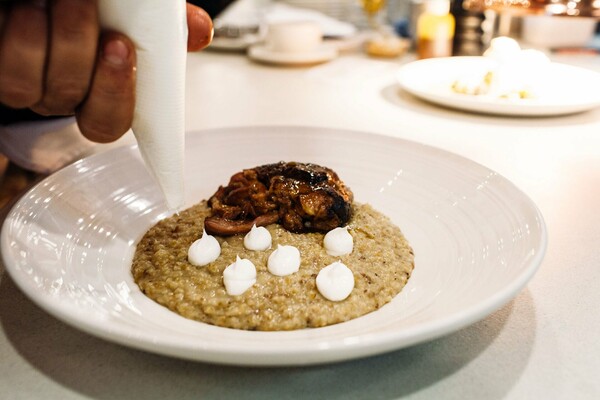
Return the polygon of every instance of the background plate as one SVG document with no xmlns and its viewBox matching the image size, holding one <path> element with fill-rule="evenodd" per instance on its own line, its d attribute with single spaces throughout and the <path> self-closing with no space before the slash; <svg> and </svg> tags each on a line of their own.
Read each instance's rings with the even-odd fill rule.
<svg viewBox="0 0 600 400">
<path fill-rule="evenodd" d="M 357 201 L 370 203 L 399 225 L 415 250 L 416 266 L 408 285 L 394 300 L 377 311 L 357 319 L 329 327 L 283 332 L 253 332 L 220 328 L 182 318 L 144 296 L 134 283 L 129 268 L 136 243 L 150 226 L 169 214 L 159 189 L 147 173 L 135 146 L 120 148 L 79 161 L 42 181 L 20 200 L 6 218 L 1 235 L 2 254 L 8 272 L 24 293 L 52 315 L 86 332 L 122 344 L 157 353 L 194 360 L 241 365 L 299 365 L 337 361 L 382 353 L 438 337 L 478 321 L 511 300 L 535 273 L 546 249 L 546 234 L 543 219 L 534 204 L 509 181 L 490 170 L 464 158 L 434 148 L 394 138 L 351 131 L 296 127 L 258 127 L 209 130 L 188 134 L 186 149 L 187 205 L 210 196 L 220 184 L 226 183 L 232 174 L 244 168 L 282 160 L 312 162 L 332 167 L 353 190 Z"/>
<path fill-rule="evenodd" d="M 600 74 L 588 69 L 557 63 L 552 63 L 546 76 L 545 95 L 538 98 L 517 100 L 502 99 L 483 96 L 466 95 L 453 92 L 451 86 L 455 80 L 470 76 L 469 71 L 483 71 L 494 62 L 487 57 L 450 57 L 426 59 L 416 61 L 403 65 L 397 75 L 401 87 L 408 92 L 430 102 L 448 107 L 476 113 L 518 116 L 554 116 L 570 114 L 589 110 L 600 106 Z"/>
</svg>

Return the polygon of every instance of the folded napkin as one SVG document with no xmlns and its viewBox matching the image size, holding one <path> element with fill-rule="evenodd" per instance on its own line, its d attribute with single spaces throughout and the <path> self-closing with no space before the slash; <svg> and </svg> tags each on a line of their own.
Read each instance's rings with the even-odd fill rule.
<svg viewBox="0 0 600 400">
<path fill-rule="evenodd" d="M 242 28 L 255 27 L 260 26 L 262 15 L 266 8 L 265 7 L 260 0 L 237 0 L 224 9 L 218 16 L 215 21 L 215 25 L 228 25 Z"/>
<path fill-rule="evenodd" d="M 254 26 L 258 26 L 271 23 L 305 21 L 315 22 L 320 25 L 322 31 L 325 36 L 334 37 L 347 37 L 355 35 L 357 30 L 353 24 L 335 19 L 320 12 L 315 10 L 296 7 L 280 3 L 273 3 L 264 7 L 258 0 L 239 0 L 224 11 L 218 18 L 220 25 L 228 25 L 241 27 Z"/>
<path fill-rule="evenodd" d="M 268 24 L 271 23 L 290 22 L 301 21 L 309 21 L 317 23 L 320 26 L 324 36 L 331 37 L 340 37 L 340 38 L 352 36 L 356 34 L 357 30 L 355 26 L 326 15 L 316 10 L 308 9 L 275 3 L 264 13 L 264 22 Z"/>
<path fill-rule="evenodd" d="M 186 0 L 99 0 L 100 21 L 103 27 L 120 32 L 128 36 L 135 43 L 137 56 L 137 97 L 132 130 L 137 140 L 140 152 L 147 166 L 156 179 L 164 194 L 168 207 L 174 210 L 181 208 L 184 203 L 184 184 L 183 179 L 184 157 L 184 122 L 185 76 L 187 45 Z"/>
</svg>

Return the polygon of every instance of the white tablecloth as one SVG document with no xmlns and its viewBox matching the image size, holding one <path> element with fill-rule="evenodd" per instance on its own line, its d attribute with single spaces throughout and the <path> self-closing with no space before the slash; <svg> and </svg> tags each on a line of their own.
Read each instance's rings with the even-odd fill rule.
<svg viewBox="0 0 600 400">
<path fill-rule="evenodd" d="M 561 118 L 512 118 L 477 115 L 438 108 L 399 91 L 394 78 L 400 61 L 377 61 L 358 55 L 345 56 L 330 63 L 310 68 L 278 68 L 254 63 L 238 54 L 204 52 L 190 57 L 188 64 L 187 125 L 188 131 L 227 126 L 266 125 L 308 125 L 370 131 L 417 141 L 452 151 L 483 164 L 510 179 L 536 202 L 545 218 L 549 233 L 549 247 L 541 268 L 524 290 L 509 304 L 482 321 L 441 339 L 381 356 L 338 364 L 301 368 L 256 369 L 218 366 L 177 360 L 133 350 L 97 339 L 54 319 L 29 301 L 0 268 L 0 397 L 8 399 L 189 399 L 193 398 L 212 399 L 396 399 L 600 399 L 600 342 L 597 337 L 600 330 L 600 213 L 596 210 L 600 202 L 600 109 Z M 600 56 L 564 56 L 556 60 L 600 70 Z M 131 143 L 129 135 L 118 143 Z"/>
</svg>

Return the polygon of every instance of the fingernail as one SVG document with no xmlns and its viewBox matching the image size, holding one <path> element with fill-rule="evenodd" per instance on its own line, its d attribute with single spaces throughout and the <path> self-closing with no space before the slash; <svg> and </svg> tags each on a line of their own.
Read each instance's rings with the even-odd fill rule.
<svg viewBox="0 0 600 400">
<path fill-rule="evenodd" d="M 211 30 L 209 34 L 200 40 L 197 47 L 200 49 L 204 49 L 205 48 L 212 42 L 214 35 L 214 28 L 211 28 Z"/>
<path fill-rule="evenodd" d="M 118 66 L 124 65 L 127 61 L 129 54 L 129 50 L 125 43 L 121 40 L 109 40 L 104 46 L 103 51 L 103 56 L 104 60 L 113 65 Z"/>
</svg>

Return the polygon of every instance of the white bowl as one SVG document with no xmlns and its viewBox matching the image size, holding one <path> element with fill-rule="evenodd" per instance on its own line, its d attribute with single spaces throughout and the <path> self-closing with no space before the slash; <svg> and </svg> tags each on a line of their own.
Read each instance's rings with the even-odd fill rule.
<svg viewBox="0 0 600 400">
<path fill-rule="evenodd" d="M 221 328 L 183 318 L 145 297 L 134 282 L 130 270 L 135 245 L 148 228 L 169 213 L 159 190 L 147 172 L 135 146 L 121 148 L 79 161 L 42 181 L 16 204 L 5 220 L 0 239 L 5 268 L 22 291 L 46 311 L 77 328 L 110 341 L 161 354 L 194 360 L 241 365 L 302 365 L 345 360 L 391 351 L 447 334 L 480 320 L 512 299 L 534 274 L 541 262 L 546 246 L 546 229 L 536 206 L 509 181 L 479 164 L 438 149 L 398 139 L 352 131 L 298 127 L 259 127 L 219 129 L 197 132 L 186 137 L 186 165 L 187 205 L 208 197 L 237 170 L 280 160 L 313 162 L 332 167 L 353 190 L 357 201 L 368 202 L 389 216 L 403 231 L 415 251 L 415 269 L 405 289 L 383 308 L 359 318 L 329 327 L 282 332 L 257 332 Z"/>
<path fill-rule="evenodd" d="M 579 17 L 566 17 L 552 16 L 534 15 L 524 17 L 522 27 L 522 39 L 525 43 L 530 45 L 548 48 L 567 47 L 575 47 L 588 45 L 594 36 L 597 22 L 597 18 Z"/>
</svg>

